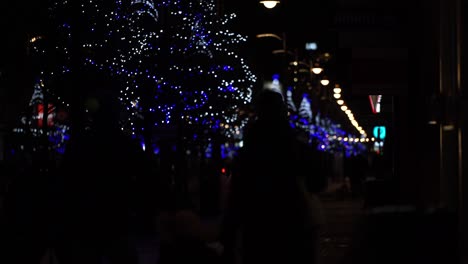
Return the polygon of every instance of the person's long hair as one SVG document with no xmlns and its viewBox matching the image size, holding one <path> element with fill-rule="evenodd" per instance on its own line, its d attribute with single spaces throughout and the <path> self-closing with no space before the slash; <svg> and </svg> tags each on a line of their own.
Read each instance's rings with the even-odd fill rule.
<svg viewBox="0 0 468 264">
<path fill-rule="evenodd" d="M 275 144 L 279 144 L 283 142 L 286 142 L 294 137 L 294 132 L 291 127 L 289 122 L 287 108 L 282 95 L 280 93 L 270 90 L 262 90 L 257 96 L 254 101 L 254 107 L 256 115 L 256 119 L 246 128 L 244 140 L 246 146 L 260 144 L 264 141 L 269 141 Z"/>
</svg>

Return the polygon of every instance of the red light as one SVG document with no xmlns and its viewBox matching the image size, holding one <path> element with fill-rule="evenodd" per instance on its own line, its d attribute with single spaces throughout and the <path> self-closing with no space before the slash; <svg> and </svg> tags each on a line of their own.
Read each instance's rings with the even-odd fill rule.
<svg viewBox="0 0 468 264">
<path fill-rule="evenodd" d="M 222 168 L 221 171 L 224 175 L 226 173 L 226 169 L 224 168 Z"/>
<path fill-rule="evenodd" d="M 47 126 L 52 127 L 54 124 L 54 118 L 55 112 L 54 114 L 55 108 L 52 104 L 48 104 L 47 115 Z M 37 105 L 38 121 L 38 126 L 41 127 L 43 126 L 44 112 L 44 106 L 43 104 L 39 104 Z"/>
</svg>

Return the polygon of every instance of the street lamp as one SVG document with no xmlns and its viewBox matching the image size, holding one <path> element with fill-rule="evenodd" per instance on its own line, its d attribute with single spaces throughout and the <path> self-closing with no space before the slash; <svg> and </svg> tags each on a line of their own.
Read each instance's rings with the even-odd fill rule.
<svg viewBox="0 0 468 264">
<path fill-rule="evenodd" d="M 256 37 L 258 39 L 273 39 L 277 40 L 281 43 L 281 47 L 271 51 L 271 54 L 281 56 L 281 65 L 279 68 L 275 67 L 275 77 L 273 77 L 273 82 L 268 81 L 263 85 L 270 86 L 275 83 L 274 87 L 275 86 L 281 87 L 281 83 L 287 79 L 287 63 L 290 56 L 294 58 L 296 54 L 287 49 L 286 40 L 286 36 L 284 31 L 281 36 L 277 34 L 271 33 L 265 33 L 257 34 Z M 280 73 L 277 72 L 278 68 L 280 71 Z M 270 64 L 269 62 L 265 64 Z M 268 69 L 272 70 L 273 68 Z"/>
<path fill-rule="evenodd" d="M 321 79 L 320 82 L 323 86 L 327 86 L 330 82 L 327 77 L 325 77 Z"/>
<path fill-rule="evenodd" d="M 320 65 L 317 63 L 315 63 L 311 69 L 312 72 L 317 75 L 321 73 L 323 70 L 322 66 L 321 68 Z"/>
<path fill-rule="evenodd" d="M 272 33 L 264 33 L 260 34 L 257 34 L 256 37 L 259 38 L 272 37 L 277 39 L 281 41 L 283 41 L 283 38 L 282 38 L 276 34 Z"/>
<path fill-rule="evenodd" d="M 282 49 L 278 50 L 273 50 L 272 54 L 281 53 L 289 53 L 286 49 L 286 37 L 284 31 L 282 37 L 276 34 L 272 33 L 266 33 L 258 34 L 257 33 L 256 38 L 274 38 L 281 41 L 282 43 Z"/>
<path fill-rule="evenodd" d="M 280 1 L 266 0 L 264 1 L 263 1 L 258 2 L 264 5 L 264 7 L 265 7 L 269 9 L 271 9 L 275 7 L 276 5 L 280 3 Z"/>
</svg>

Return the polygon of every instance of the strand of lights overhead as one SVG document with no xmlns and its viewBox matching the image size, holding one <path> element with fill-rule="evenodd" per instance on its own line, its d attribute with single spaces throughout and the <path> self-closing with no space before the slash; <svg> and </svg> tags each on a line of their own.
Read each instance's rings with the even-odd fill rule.
<svg viewBox="0 0 468 264">
<path fill-rule="evenodd" d="M 336 100 L 336 102 L 340 107 L 340 108 L 347 116 L 352 125 L 354 126 L 361 135 L 361 138 L 366 138 L 367 136 L 365 130 L 360 126 L 358 122 L 355 118 L 353 113 L 352 112 L 345 103 L 341 96 L 341 87 L 337 84 L 336 83 L 333 89 L 333 95 Z"/>
<path fill-rule="evenodd" d="M 367 138 L 364 130 L 359 125 L 355 119 L 351 111 L 345 104 L 341 94 L 341 88 L 337 85 L 333 90 L 334 94 L 333 95 L 339 105 L 341 110 L 345 112 L 353 125 L 354 125 L 361 135 L 359 138 L 353 136 L 340 129 L 340 125 L 334 123 L 326 117 L 320 119 L 320 113 L 315 114 L 315 122 L 311 122 L 307 116 L 308 106 L 304 103 L 306 98 L 304 96 L 299 109 L 299 113 L 297 113 L 296 107 L 292 99 L 292 90 L 288 89 L 286 92 L 286 99 L 290 115 L 291 125 L 298 129 L 308 132 L 312 137 L 317 139 L 320 144 L 320 149 L 331 151 L 342 148 L 347 149 L 365 148 L 359 144 L 370 141 L 370 140 L 374 141 L 374 138 Z M 316 75 L 321 74 L 324 70 L 318 63 L 314 63 L 312 67 L 306 63 L 298 61 L 293 61 L 289 64 L 296 67 L 303 65 L 307 66 L 310 72 Z M 331 81 L 324 75 L 320 80 L 320 84 L 327 87 Z M 293 80 L 295 85 L 299 80 L 296 76 Z M 295 69 L 294 73 L 296 74 L 301 71 Z"/>
<path fill-rule="evenodd" d="M 339 124 L 334 123 L 331 119 L 325 116 L 323 118 L 318 111 L 314 117 L 311 108 L 311 102 L 308 95 L 304 93 L 299 107 L 297 108 L 292 98 L 292 87 L 289 87 L 286 92 L 286 101 L 288 106 L 289 120 L 292 127 L 307 134 L 310 144 L 314 139 L 318 144 L 318 149 L 322 151 L 332 152 L 337 151 L 344 151 L 348 154 L 366 150 L 362 143 L 366 140 L 362 139 L 357 139 L 346 133 Z"/>
</svg>

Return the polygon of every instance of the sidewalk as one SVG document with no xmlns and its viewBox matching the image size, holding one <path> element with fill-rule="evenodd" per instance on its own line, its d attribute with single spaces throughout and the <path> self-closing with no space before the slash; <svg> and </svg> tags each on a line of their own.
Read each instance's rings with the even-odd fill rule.
<svg viewBox="0 0 468 264">
<path fill-rule="evenodd" d="M 362 197 L 353 198 L 341 189 L 339 185 L 333 185 L 325 192 L 319 195 L 324 210 L 325 222 L 320 238 L 320 251 L 319 264 L 393 264 L 420 263 L 431 264 L 440 263 L 454 264 L 458 263 L 457 241 L 457 216 L 452 213 L 441 211 L 426 212 L 418 211 L 414 207 L 391 204 L 382 204 L 368 208 L 364 206 L 364 201 Z M 140 258 L 139 264 L 157 264 L 159 252 L 159 240 L 157 234 L 152 234 L 138 239 L 137 248 Z M 41 264 L 51 264 L 48 260 Z"/>
<path fill-rule="evenodd" d="M 321 247 L 320 264 L 379 264 L 434 263 L 458 263 L 457 240 L 457 221 L 455 213 L 441 211 L 427 212 L 415 209 L 414 207 L 391 204 L 380 205 L 365 209 L 363 198 L 352 199 L 349 195 L 326 192 L 321 196 L 326 222 L 321 238 Z"/>
<path fill-rule="evenodd" d="M 320 241 L 320 255 L 319 264 L 338 264 L 351 263 L 346 261 L 358 238 L 360 229 L 358 228 L 361 224 L 364 218 L 364 212 L 362 209 L 363 200 L 345 198 L 339 188 L 335 187 L 320 195 L 320 199 L 322 203 L 325 219 L 325 224 L 322 231 Z"/>
</svg>

